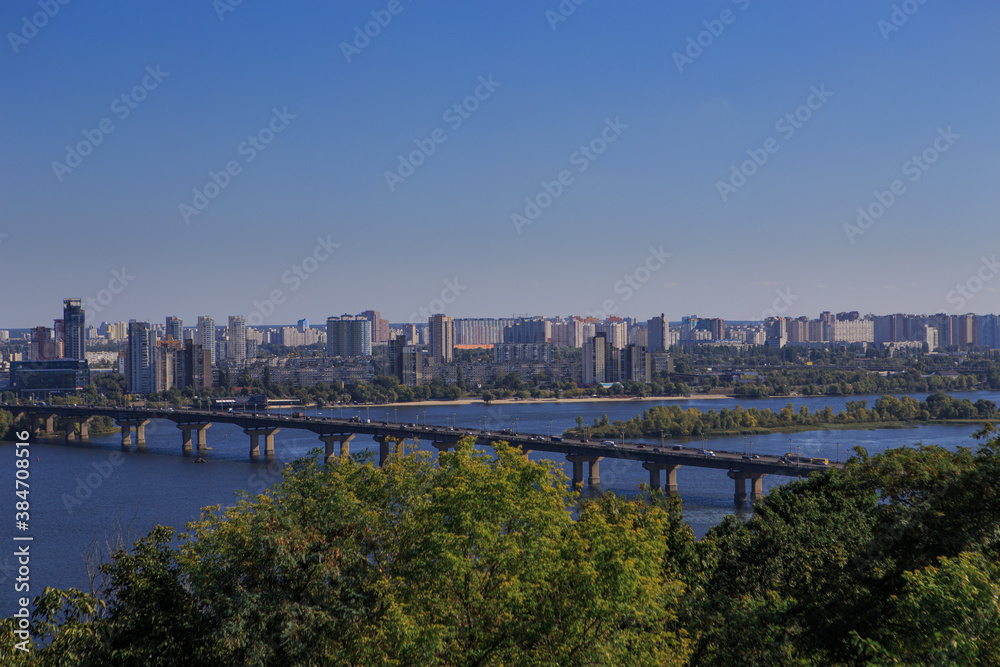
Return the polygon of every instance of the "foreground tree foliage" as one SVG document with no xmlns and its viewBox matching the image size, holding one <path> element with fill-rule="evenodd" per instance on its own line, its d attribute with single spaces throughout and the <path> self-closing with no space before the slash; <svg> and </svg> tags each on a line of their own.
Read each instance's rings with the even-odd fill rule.
<svg viewBox="0 0 1000 667">
<path fill-rule="evenodd" d="M 282 483 L 229 509 L 211 508 L 181 536 L 161 527 L 104 566 L 105 586 L 96 596 L 49 589 L 38 600 L 31 627 L 42 649 L 16 655 L 15 664 L 66 665 L 790 665 L 998 665 L 1000 656 L 1000 436 L 990 426 L 977 435 L 986 441 L 977 451 L 926 446 L 894 450 L 872 457 L 859 448 L 843 470 L 823 473 L 773 489 L 747 521 L 731 516 L 698 542 L 681 519 L 678 500 L 644 492 L 631 501 L 610 494 L 580 503 L 557 468 L 528 461 L 502 444 L 494 455 L 476 451 L 469 442 L 433 462 L 418 453 L 377 468 L 362 460 L 339 460 L 326 467 L 311 458 L 289 465 Z M 5 629 L 0 650 L 6 659 L 13 645 Z"/>
<path fill-rule="evenodd" d="M 689 569 L 695 536 L 681 521 L 676 501 L 627 501 L 610 496 L 585 505 L 573 521 L 574 498 L 557 468 L 528 462 L 520 452 L 501 446 L 494 455 L 476 451 L 469 442 L 433 463 L 424 455 L 409 455 L 379 468 L 350 458 L 325 466 L 310 458 L 288 466 L 284 480 L 262 496 L 246 497 L 229 509 L 212 508 L 175 539 L 171 529 L 159 528 L 106 566 L 107 588 L 100 600 L 78 592 L 45 591 L 33 620 L 38 639 L 48 646 L 32 653 L 33 664 L 118 665 L 334 665 L 685 664 L 691 643 L 677 616 L 686 588 L 680 572 Z"/>
<path fill-rule="evenodd" d="M 1000 460 L 995 433 L 990 427 L 979 435 L 993 438 L 974 454 L 965 448 L 953 453 L 934 446 L 893 450 L 871 458 L 860 448 L 842 471 L 819 475 L 772 491 L 745 525 L 731 518 L 712 531 L 700 545 L 716 559 L 708 575 L 706 599 L 689 629 L 699 637 L 690 664 L 701 665 L 763 664 L 778 665 L 1000 665 Z"/>
</svg>

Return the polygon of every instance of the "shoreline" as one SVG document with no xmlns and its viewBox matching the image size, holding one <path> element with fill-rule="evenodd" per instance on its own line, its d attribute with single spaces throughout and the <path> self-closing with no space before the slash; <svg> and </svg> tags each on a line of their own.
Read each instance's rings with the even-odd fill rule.
<svg viewBox="0 0 1000 667">
<path fill-rule="evenodd" d="M 737 397 L 721 394 L 695 396 L 641 397 L 582 397 L 556 398 L 496 399 L 487 404 L 480 398 L 466 398 L 451 400 L 431 400 L 374 404 L 361 404 L 346 406 L 351 408 L 390 407 L 396 408 L 409 406 L 420 407 L 481 404 L 485 407 L 496 405 L 541 404 L 602 402 L 637 402 L 694 400 L 709 399 L 732 399 Z M 321 408 L 328 407 L 338 409 L 342 406 L 320 406 Z M 317 407 L 314 403 L 305 407 Z"/>
</svg>

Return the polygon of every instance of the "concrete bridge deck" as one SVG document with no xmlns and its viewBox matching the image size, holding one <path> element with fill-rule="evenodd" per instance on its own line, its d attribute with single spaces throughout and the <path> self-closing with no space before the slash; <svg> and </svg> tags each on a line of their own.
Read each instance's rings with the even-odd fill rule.
<svg viewBox="0 0 1000 667">
<path fill-rule="evenodd" d="M 349 454 L 349 442 L 356 435 L 372 436 L 380 445 L 380 465 L 393 452 L 400 454 L 405 440 L 424 440 L 443 452 L 452 448 L 463 438 L 474 435 L 477 444 L 489 446 L 501 440 L 527 453 L 537 451 L 565 455 L 573 465 L 573 483 L 582 486 L 584 463 L 589 467 L 587 481 L 592 485 L 599 484 L 599 462 L 606 457 L 636 461 L 650 472 L 650 487 L 661 490 L 662 473 L 667 473 L 666 490 L 677 493 L 676 472 L 680 466 L 725 470 L 735 482 L 734 498 L 738 504 L 747 500 L 746 481 L 752 482 L 751 501 L 762 494 L 761 480 L 766 475 L 800 477 L 841 466 L 837 464 L 818 464 L 786 461 L 781 457 L 765 455 L 747 456 L 741 453 L 717 451 L 712 454 L 674 444 L 662 446 L 626 442 L 610 446 L 600 442 L 525 433 L 517 434 L 466 429 L 459 427 L 369 420 L 356 417 L 345 419 L 321 417 L 184 409 L 170 409 L 88 406 L 51 406 L 0 404 L 0 409 L 28 416 L 39 432 L 53 434 L 53 418 L 58 417 L 67 423 L 67 441 L 77 437 L 88 440 L 87 422 L 94 416 L 110 417 L 122 428 L 122 448 L 130 449 L 132 428 L 136 430 L 136 445 L 144 444 L 144 426 L 152 419 L 173 421 L 182 433 L 183 451 L 194 451 L 196 435 L 198 451 L 207 449 L 207 430 L 214 422 L 241 426 L 250 438 L 250 457 L 260 456 L 260 437 L 264 437 L 264 455 L 274 455 L 273 435 L 280 429 L 312 430 L 325 443 L 327 461 L 333 456 L 339 443 L 341 456 Z"/>
</svg>

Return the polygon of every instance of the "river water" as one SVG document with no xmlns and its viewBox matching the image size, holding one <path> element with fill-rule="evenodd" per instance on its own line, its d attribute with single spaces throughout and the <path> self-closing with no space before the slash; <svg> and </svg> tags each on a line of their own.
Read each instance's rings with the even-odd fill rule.
<svg viewBox="0 0 1000 667">
<path fill-rule="evenodd" d="M 197 464 L 181 450 L 181 433 L 172 422 L 155 421 L 146 427 L 146 445 L 142 451 L 121 452 L 119 434 L 92 437 L 88 444 L 65 444 L 62 438 L 33 440 L 31 446 L 31 545 L 30 598 L 40 593 L 44 586 L 89 588 L 85 559 L 88 549 L 121 531 L 131 540 L 146 534 L 157 523 L 183 528 L 185 523 L 199 517 L 201 507 L 233 504 L 237 490 L 260 493 L 280 478 L 281 465 L 323 445 L 311 431 L 283 430 L 275 435 L 275 461 L 249 461 L 249 438 L 236 426 L 216 423 L 209 429 L 207 463 Z M 325 416 L 352 416 L 390 421 L 453 424 L 470 429 L 516 428 L 520 433 L 560 434 L 581 415 L 587 424 L 606 414 L 611 420 L 630 418 L 657 404 L 673 404 L 705 410 L 736 406 L 781 409 L 789 399 L 714 399 L 522 403 L 487 406 L 480 404 L 326 409 L 318 412 Z M 890 448 L 926 443 L 947 447 L 976 446 L 971 436 L 978 426 L 928 426 L 904 429 L 815 431 L 791 434 L 779 433 L 749 438 L 755 453 L 781 455 L 791 450 L 818 457 L 844 460 L 857 445 L 874 454 Z M 723 471 L 688 467 L 678 470 L 677 479 L 685 517 L 699 536 L 734 511 L 734 484 Z M 632 495 L 650 477 L 638 462 L 604 458 L 600 465 L 600 490 Z M 14 612 L 17 566 L 12 545 L 0 551 L 0 615 L 6 616 Z M 844 409 L 848 400 L 868 400 L 871 406 L 877 396 L 795 398 L 791 403 L 817 411 L 829 404 L 836 413 Z M 744 451 L 744 436 L 709 437 L 708 447 L 716 451 Z M 9 492 L 8 516 L 0 518 L 0 536 L 7 545 L 13 544 L 15 497 Z M 4 443 L 2 457 L 7 486 L 14 485 L 14 446 Z M 352 453 L 377 448 L 375 441 L 358 435 L 351 443 Z M 572 475 L 571 466 L 559 455 L 533 451 L 532 460 L 551 459 L 563 463 L 566 474 Z M 975 401 L 982 398 L 1000 402 L 1000 392 L 972 392 L 959 395 Z M 764 479 L 764 492 L 790 479 L 770 475 Z M 927 394 L 910 394 L 923 401 Z"/>
</svg>

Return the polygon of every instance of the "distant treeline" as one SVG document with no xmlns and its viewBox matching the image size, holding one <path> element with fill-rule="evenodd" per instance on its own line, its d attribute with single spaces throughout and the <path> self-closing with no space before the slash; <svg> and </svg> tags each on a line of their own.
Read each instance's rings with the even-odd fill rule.
<svg viewBox="0 0 1000 667">
<path fill-rule="evenodd" d="M 626 421 L 610 421 L 606 416 L 594 420 L 593 426 L 585 428 L 582 416 L 577 418 L 577 426 L 566 431 L 567 435 L 596 437 L 637 437 L 667 435 L 675 437 L 733 433 L 758 433 L 768 430 L 773 430 L 831 426 L 847 426 L 857 424 L 904 423 L 941 420 L 991 420 L 997 418 L 996 402 L 983 399 L 973 402 L 967 398 L 961 399 L 937 392 L 921 402 L 909 397 L 882 396 L 870 409 L 867 400 L 849 401 L 845 411 L 834 413 L 830 405 L 814 413 L 804 404 L 797 412 L 791 402 L 777 413 L 768 408 L 763 410 L 753 407 L 746 409 L 740 406 L 703 412 L 695 408 L 684 409 L 677 405 L 652 407 L 636 417 Z"/>
</svg>

